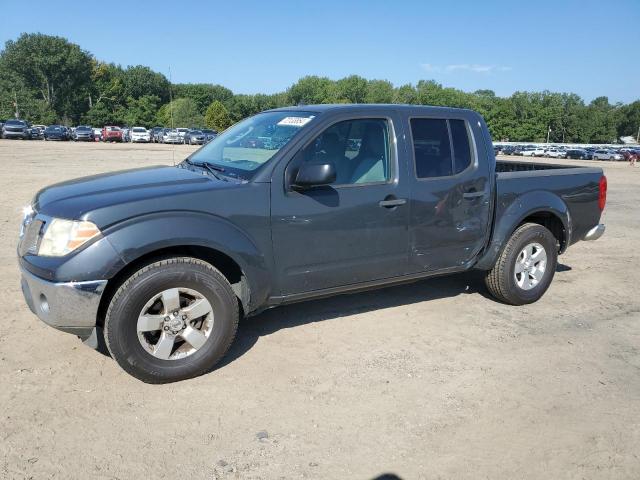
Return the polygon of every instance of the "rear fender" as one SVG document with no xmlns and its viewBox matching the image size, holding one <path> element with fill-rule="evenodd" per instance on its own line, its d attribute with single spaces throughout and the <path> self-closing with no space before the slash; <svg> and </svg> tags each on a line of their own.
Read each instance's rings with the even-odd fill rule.
<svg viewBox="0 0 640 480">
<path fill-rule="evenodd" d="M 561 254 L 570 243 L 571 235 L 571 219 L 567 205 L 559 196 L 548 191 L 538 190 L 528 192 L 515 198 L 509 205 L 499 199 L 496 204 L 495 220 L 491 239 L 486 249 L 477 262 L 474 267 L 478 269 L 487 270 L 492 268 L 500 255 L 506 243 L 518 226 L 522 224 L 526 218 L 536 214 L 545 213 L 552 214 L 560 220 L 563 226 L 565 239 L 561 244 Z"/>
</svg>

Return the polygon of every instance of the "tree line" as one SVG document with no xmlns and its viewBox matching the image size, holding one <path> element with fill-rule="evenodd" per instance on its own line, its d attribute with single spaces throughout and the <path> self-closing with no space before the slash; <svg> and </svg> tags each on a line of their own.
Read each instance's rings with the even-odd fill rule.
<svg viewBox="0 0 640 480">
<path fill-rule="evenodd" d="M 470 108 L 483 115 L 495 140 L 526 141 L 545 141 L 548 135 L 551 142 L 610 143 L 622 136 L 637 136 L 640 125 L 640 100 L 627 104 L 611 104 L 605 95 L 587 103 L 574 93 L 540 92 L 516 92 L 508 97 L 500 97 L 490 90 L 467 92 L 443 86 L 432 80 L 421 80 L 414 84 L 395 86 L 387 80 L 371 80 L 355 75 L 336 80 L 318 76 L 307 76 L 300 79 L 283 92 L 272 94 L 236 94 L 224 86 L 213 84 L 171 84 L 163 74 L 141 65 L 124 67 L 96 59 L 92 54 L 62 37 L 25 33 L 15 40 L 8 40 L 0 54 L 0 118 L 22 118 L 34 123 L 76 125 L 82 123 L 96 126 L 117 125 L 207 127 L 222 130 L 241 119 L 266 109 L 290 105 L 324 103 L 396 103 Z"/>
</svg>

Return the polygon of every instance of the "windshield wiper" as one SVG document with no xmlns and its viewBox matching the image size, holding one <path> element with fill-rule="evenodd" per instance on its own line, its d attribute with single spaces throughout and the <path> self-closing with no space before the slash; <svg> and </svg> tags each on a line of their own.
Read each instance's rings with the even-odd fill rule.
<svg viewBox="0 0 640 480">
<path fill-rule="evenodd" d="M 218 172 L 225 172 L 225 169 L 222 167 L 205 161 L 196 163 L 188 158 L 184 161 L 190 165 L 200 167 L 205 169 L 213 176 L 217 179 L 224 181 L 228 181 L 227 179 L 217 173 Z"/>
</svg>

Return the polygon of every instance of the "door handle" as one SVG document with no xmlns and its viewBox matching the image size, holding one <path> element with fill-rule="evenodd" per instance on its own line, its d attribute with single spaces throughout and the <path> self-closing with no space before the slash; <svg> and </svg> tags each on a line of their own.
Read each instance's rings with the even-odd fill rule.
<svg viewBox="0 0 640 480">
<path fill-rule="evenodd" d="M 386 199 L 379 202 L 379 206 L 387 208 L 391 208 L 406 204 L 406 199 Z"/>
<path fill-rule="evenodd" d="M 486 192 L 482 191 L 477 191 L 475 192 L 467 192 L 463 193 L 463 198 L 466 199 L 472 199 L 484 196 Z"/>
</svg>

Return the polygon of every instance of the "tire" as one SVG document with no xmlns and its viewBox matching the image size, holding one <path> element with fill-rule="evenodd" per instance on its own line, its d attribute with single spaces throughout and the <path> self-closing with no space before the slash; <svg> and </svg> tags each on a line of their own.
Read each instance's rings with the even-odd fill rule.
<svg viewBox="0 0 640 480">
<path fill-rule="evenodd" d="M 488 271 L 484 281 L 491 295 L 498 300 L 511 305 L 521 305 L 533 303 L 542 297 L 550 285 L 556 270 L 558 252 L 556 239 L 548 229 L 538 224 L 526 223 L 516 229 L 508 241 L 492 270 Z M 546 256 L 545 265 L 532 263 L 531 270 L 526 270 L 519 274 L 516 273 L 516 268 L 524 265 L 521 261 L 525 248 L 534 244 L 542 247 Z M 541 275 L 533 286 L 531 280 L 539 274 Z M 533 248 L 534 253 L 540 249 Z M 519 285 L 520 280 L 523 284 Z"/>
<path fill-rule="evenodd" d="M 238 301 L 229 283 L 223 275 L 209 263 L 190 257 L 175 257 L 149 264 L 136 272 L 121 285 L 111 299 L 105 318 L 104 335 L 107 347 L 112 356 L 125 371 L 144 382 L 157 384 L 178 381 L 198 376 L 211 370 L 221 359 L 229 348 L 236 334 L 239 317 Z M 200 318 L 186 319 L 189 306 L 184 307 L 185 295 L 193 294 L 194 302 L 206 301 L 210 312 Z M 171 314 L 165 305 L 163 293 L 179 291 L 180 310 Z M 138 318 L 142 315 L 157 319 L 151 329 L 141 333 Z M 202 343 L 197 347 L 179 335 L 199 329 L 196 335 Z M 163 356 L 158 346 L 165 336 L 174 338 Z M 183 324 L 169 327 L 164 319 Z M 158 296 L 160 303 L 151 303 Z M 160 326 L 156 330 L 155 323 L 159 321 Z M 155 312 L 148 312 L 155 307 Z M 173 358 L 165 359 L 170 354 Z"/>
</svg>

